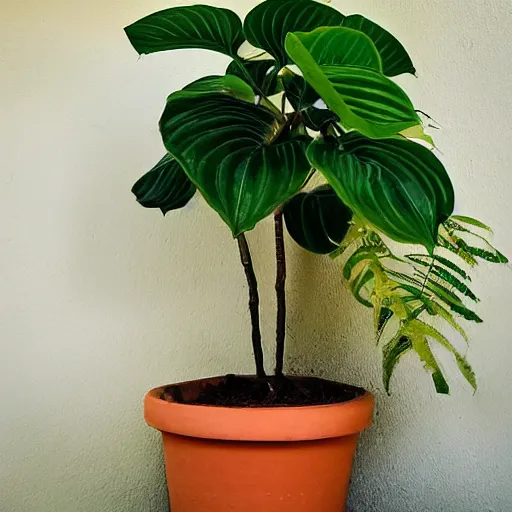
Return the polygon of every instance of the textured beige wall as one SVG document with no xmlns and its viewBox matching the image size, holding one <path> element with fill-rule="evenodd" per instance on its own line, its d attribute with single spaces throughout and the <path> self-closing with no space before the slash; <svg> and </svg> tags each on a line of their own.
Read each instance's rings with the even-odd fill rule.
<svg viewBox="0 0 512 512">
<path fill-rule="evenodd" d="M 138 60 L 122 33 L 123 26 L 149 12 L 175 4 L 166 0 L 2 0 L 0 24 L 0 139 L 1 207 L 0 511 L 13 512 L 165 512 L 166 500 L 158 435 L 143 424 L 140 401 L 147 389 L 162 383 L 203 376 L 252 370 L 244 280 L 230 232 L 198 198 L 188 208 L 167 217 L 138 207 L 130 193 L 132 183 L 162 152 L 156 125 L 166 94 L 205 74 L 222 71 L 227 60 L 219 55 L 185 51 Z M 475 274 L 475 287 L 483 299 L 479 311 L 487 323 L 468 327 L 473 340 L 468 354 L 479 377 L 480 389 L 475 397 L 457 374 L 449 358 L 442 357 L 452 377 L 452 397 L 435 396 L 430 379 L 414 356 L 404 358 L 393 381 L 394 396 L 386 397 L 380 381 L 380 355 L 373 343 L 370 312 L 356 304 L 342 287 L 336 268 L 329 261 L 304 253 L 289 242 L 289 325 L 288 370 L 330 377 L 366 386 L 377 394 L 376 426 L 362 437 L 350 500 L 356 512 L 506 512 L 512 510 L 512 438 L 510 298 L 511 269 L 482 266 Z M 348 0 L 335 3 L 342 11 L 364 13 L 397 33 L 412 54 L 420 76 L 401 79 L 418 107 L 430 113 L 444 126 L 436 139 L 458 190 L 457 211 L 472 214 L 494 225 L 497 245 L 512 255 L 509 203 L 512 181 L 512 64 L 510 59 L 512 11 L 510 0 Z M 261 281 L 265 343 L 271 352 L 273 327 L 271 226 L 267 221 L 249 235 Z M 254 1 L 231 0 L 224 3 L 243 13 Z"/>
</svg>

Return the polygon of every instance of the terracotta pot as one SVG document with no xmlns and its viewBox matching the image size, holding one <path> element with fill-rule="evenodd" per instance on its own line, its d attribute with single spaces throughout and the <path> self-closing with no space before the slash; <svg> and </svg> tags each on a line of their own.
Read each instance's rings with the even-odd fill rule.
<svg viewBox="0 0 512 512">
<path fill-rule="evenodd" d="M 352 464 L 359 432 L 371 424 L 374 401 L 370 393 L 340 404 L 295 407 L 243 408 L 189 405 L 166 401 L 161 398 L 165 387 L 150 390 L 145 399 L 145 418 L 148 424 L 162 432 L 168 485 L 172 512 L 341 512 L 345 510 Z M 203 385 L 219 383 L 223 377 L 219 377 L 178 384 L 184 397 L 196 396 Z"/>
</svg>

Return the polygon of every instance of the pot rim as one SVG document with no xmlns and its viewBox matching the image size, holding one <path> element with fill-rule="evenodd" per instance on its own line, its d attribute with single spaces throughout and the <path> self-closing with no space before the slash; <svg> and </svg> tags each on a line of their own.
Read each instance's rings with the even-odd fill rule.
<svg viewBox="0 0 512 512">
<path fill-rule="evenodd" d="M 230 441 L 275 441 L 288 442 L 327 439 L 357 434 L 371 425 L 374 405 L 374 396 L 366 391 L 360 396 L 345 402 L 332 404 L 276 407 L 234 407 L 188 404 L 167 401 L 161 398 L 163 390 L 169 385 L 157 387 L 149 391 L 144 400 L 144 414 L 147 424 L 163 432 L 197 438 Z M 178 385 L 193 387 L 215 382 L 226 377 L 214 377 L 177 383 Z"/>
</svg>

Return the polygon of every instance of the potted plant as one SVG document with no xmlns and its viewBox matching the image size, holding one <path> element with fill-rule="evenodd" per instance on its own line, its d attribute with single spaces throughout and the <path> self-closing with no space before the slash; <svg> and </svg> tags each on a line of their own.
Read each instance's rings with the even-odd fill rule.
<svg viewBox="0 0 512 512">
<path fill-rule="evenodd" d="M 166 212 L 184 207 L 198 191 L 231 229 L 247 279 L 256 375 L 252 376 L 225 376 L 166 386 L 150 391 L 145 400 L 145 417 L 148 424 L 162 431 L 172 512 L 338 512 L 344 509 L 358 433 L 371 423 L 373 396 L 359 388 L 314 378 L 286 376 L 283 372 L 286 320 L 284 223 L 291 237 L 306 250 L 331 257 L 340 263 L 341 273 L 357 301 L 373 310 L 377 339 L 382 349 L 384 389 L 389 390 L 390 377 L 401 356 L 414 350 L 431 373 L 437 392 L 449 393 L 448 384 L 430 345 L 438 343 L 452 354 L 468 383 L 476 390 L 476 378 L 466 358 L 430 320 L 440 319 L 466 339 L 458 318 L 482 322 L 464 300 L 478 300 L 469 287 L 469 269 L 481 259 L 502 264 L 508 260 L 486 241 L 490 228 L 473 218 L 454 215 L 454 190 L 446 170 L 434 151 L 434 143 L 423 127 L 432 120 L 416 108 L 392 77 L 405 73 L 416 74 L 412 61 L 401 43 L 385 29 L 361 15 L 346 15 L 313 0 L 267 0 L 250 11 L 243 22 L 230 10 L 202 5 L 175 7 L 149 15 L 124 29 L 139 55 L 188 47 L 220 52 L 233 59 L 224 74 L 201 78 L 169 96 L 159 124 L 166 155 L 132 187 L 139 204 Z M 245 233 L 271 214 L 275 224 L 277 320 L 275 372 L 266 375 L 260 332 L 258 286 Z M 244 54 L 242 48 L 249 42 L 254 48 Z M 397 254 L 397 242 L 407 249 Z"/>
</svg>

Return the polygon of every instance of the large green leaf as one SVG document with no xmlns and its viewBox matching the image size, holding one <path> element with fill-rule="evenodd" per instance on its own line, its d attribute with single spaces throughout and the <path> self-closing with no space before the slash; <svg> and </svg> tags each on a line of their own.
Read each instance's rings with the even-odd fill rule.
<svg viewBox="0 0 512 512">
<path fill-rule="evenodd" d="M 327 254 L 336 249 L 348 231 L 352 217 L 352 211 L 344 205 L 329 185 L 323 185 L 309 192 L 297 194 L 285 204 L 284 215 L 288 231 L 294 240 L 305 249 L 318 254 Z"/>
<path fill-rule="evenodd" d="M 423 244 L 431 254 L 437 242 L 438 227 L 452 213 L 454 200 L 453 187 L 444 167 L 431 151 L 416 143 L 403 139 L 372 140 L 355 133 L 350 133 L 338 141 L 334 139 L 318 139 L 311 144 L 308 150 L 308 157 L 313 167 L 322 172 L 343 202 L 359 216 L 363 218 L 394 240 L 405 243 Z"/>
<path fill-rule="evenodd" d="M 291 62 L 285 50 L 285 38 L 289 32 L 302 31 L 309 32 L 319 27 L 341 25 L 345 17 L 335 9 L 312 0 L 282 0 L 280 1 L 267 1 L 260 4 L 250 11 L 244 21 L 244 33 L 251 44 L 265 50 L 275 58 L 280 69 Z"/>
<path fill-rule="evenodd" d="M 378 71 L 365 67 L 338 65 L 322 65 L 322 62 L 335 62 L 334 56 L 321 53 L 322 60 L 318 63 L 307 48 L 314 47 L 314 39 L 307 35 L 289 33 L 286 39 L 286 51 L 301 70 L 305 79 L 314 88 L 330 109 L 339 116 L 341 124 L 347 129 L 354 129 L 372 138 L 385 138 L 396 134 L 421 123 L 412 103 L 403 90 L 391 80 Z M 341 29 L 329 29 L 338 39 Z M 333 55 L 336 50 L 332 48 Z"/>
<path fill-rule="evenodd" d="M 244 40 L 241 21 L 235 13 L 227 9 L 219 8 L 203 5 L 175 7 L 154 13 L 139 20 L 124 29 L 133 46 L 139 54 L 148 54 L 168 50 L 194 48 L 211 50 L 225 54 L 235 58 L 238 49 Z"/>
<path fill-rule="evenodd" d="M 215 93 L 209 94 L 186 91 L 180 91 L 170 96 L 160 122 L 160 128 L 166 148 L 177 160 L 208 202 L 221 216 L 231 229 L 234 236 L 251 229 L 261 220 L 300 189 L 310 171 L 310 166 L 305 155 L 306 143 L 301 140 L 276 139 L 282 127 L 283 119 L 266 108 L 248 103 L 224 94 Z"/>
<path fill-rule="evenodd" d="M 321 27 L 310 32 L 294 32 L 295 37 L 297 37 L 318 65 L 323 66 L 355 66 L 367 68 L 382 72 L 382 63 L 380 54 L 370 38 L 362 32 L 344 27 Z"/>
<path fill-rule="evenodd" d="M 372 21 L 358 14 L 348 16 L 343 20 L 342 25 L 365 33 L 373 42 L 380 54 L 382 62 L 383 73 L 387 76 L 395 76 L 404 73 L 408 73 L 415 74 L 416 71 L 410 57 L 401 43 L 389 32 Z"/>
<path fill-rule="evenodd" d="M 250 86 L 240 78 L 237 76 L 226 74 L 228 75 L 220 76 L 214 75 L 201 78 L 187 85 L 182 91 L 187 91 L 201 93 L 213 93 L 215 92 L 224 93 L 251 103 L 255 101 L 255 96 L 254 92 Z"/>
<path fill-rule="evenodd" d="M 171 155 L 166 154 L 152 169 L 138 180 L 133 187 L 132 191 L 141 205 L 148 208 L 159 208 L 164 215 L 169 211 L 185 206 L 195 193 L 196 189 L 194 185 L 189 179 L 181 167 Z"/>
</svg>

